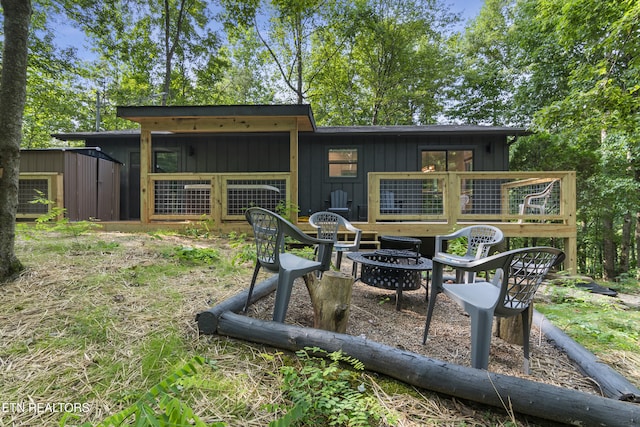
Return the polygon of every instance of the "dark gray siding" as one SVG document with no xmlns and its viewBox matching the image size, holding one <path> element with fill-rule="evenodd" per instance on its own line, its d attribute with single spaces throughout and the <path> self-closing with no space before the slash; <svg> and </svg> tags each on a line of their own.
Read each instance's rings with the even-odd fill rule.
<svg viewBox="0 0 640 427">
<path fill-rule="evenodd" d="M 368 200 L 367 172 L 388 172 L 419 171 L 421 166 L 420 152 L 424 149 L 474 150 L 474 171 L 497 171 L 508 170 L 508 148 L 506 135 L 485 133 L 480 134 L 448 132 L 438 133 L 383 133 L 325 132 L 319 131 L 314 133 L 306 132 L 299 133 L 299 200 L 300 214 L 305 215 L 326 208 L 331 190 L 340 189 L 347 191 L 352 202 L 352 219 L 357 219 L 359 206 L 363 213 Z M 271 133 L 267 134 L 152 135 L 154 151 L 177 151 L 181 170 L 187 172 L 285 172 L 289 170 L 289 133 Z M 124 163 L 121 174 L 121 219 L 139 219 L 139 165 L 131 161 L 139 151 L 139 135 L 134 135 L 88 138 L 85 145 L 101 147 L 103 152 Z M 356 147 L 359 153 L 358 175 L 354 178 L 329 178 L 327 160 L 329 148 Z"/>
<path fill-rule="evenodd" d="M 322 135 L 317 134 L 301 134 L 300 141 L 299 202 L 301 215 L 306 215 L 316 211 L 325 209 L 331 190 L 342 189 L 347 191 L 352 202 L 352 219 L 358 219 L 366 210 L 368 196 L 367 179 L 368 172 L 412 172 L 419 171 L 421 167 L 421 151 L 425 149 L 460 150 L 472 150 L 474 154 L 474 171 L 497 171 L 508 170 L 508 148 L 505 135 L 411 135 L 381 134 L 377 135 L 339 134 Z M 356 178 L 329 178 L 327 161 L 329 148 L 352 147 L 357 148 L 359 153 L 358 174 Z"/>
</svg>

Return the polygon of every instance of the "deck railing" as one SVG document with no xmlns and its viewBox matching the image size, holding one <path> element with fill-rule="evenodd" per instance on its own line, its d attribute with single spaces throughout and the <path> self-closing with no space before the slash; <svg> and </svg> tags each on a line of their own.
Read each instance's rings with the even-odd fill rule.
<svg viewBox="0 0 640 427">
<path fill-rule="evenodd" d="M 63 174 L 54 172 L 49 173 L 45 172 L 41 173 L 22 172 L 19 177 L 18 205 L 16 217 L 19 219 L 34 219 L 49 213 L 53 207 L 64 208 L 63 179 Z M 51 203 L 34 203 L 35 200 L 41 198 Z"/>
<path fill-rule="evenodd" d="M 244 211 L 251 206 L 260 206 L 275 211 L 279 204 L 285 204 L 289 197 L 290 173 L 265 173 L 193 174 L 189 173 L 171 174 L 149 174 L 151 192 L 149 205 L 151 210 L 148 216 L 151 220 L 201 220 L 205 215 L 217 222 L 244 220 Z"/>
<path fill-rule="evenodd" d="M 396 221 L 417 221 L 455 224 L 459 222 L 470 221 L 510 222 L 525 223 L 529 222 L 570 224 L 575 216 L 575 172 L 462 172 L 418 173 L 369 173 L 368 222 Z M 531 199 L 531 203 L 524 202 Z"/>
</svg>

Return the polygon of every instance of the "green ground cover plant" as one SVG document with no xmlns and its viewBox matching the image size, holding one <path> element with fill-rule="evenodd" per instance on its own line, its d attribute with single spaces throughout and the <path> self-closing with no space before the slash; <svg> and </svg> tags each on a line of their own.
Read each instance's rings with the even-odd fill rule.
<svg viewBox="0 0 640 427">
<path fill-rule="evenodd" d="M 588 292 L 570 283 L 563 285 L 554 284 L 550 286 L 546 297 L 537 301 L 535 307 L 556 326 L 576 341 L 610 365 L 623 371 L 634 372 L 629 378 L 636 386 L 640 387 L 638 366 L 640 362 L 640 309 L 623 304 L 617 299 Z M 638 294 L 638 283 L 633 284 L 629 281 L 621 286 L 615 283 L 604 283 L 606 287 L 617 288 L 618 292 L 624 290 L 628 293 Z"/>
</svg>

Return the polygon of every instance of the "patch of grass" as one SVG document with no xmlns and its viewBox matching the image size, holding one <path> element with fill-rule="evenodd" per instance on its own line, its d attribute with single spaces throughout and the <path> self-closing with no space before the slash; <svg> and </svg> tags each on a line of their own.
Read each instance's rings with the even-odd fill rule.
<svg viewBox="0 0 640 427">
<path fill-rule="evenodd" d="M 183 263 L 193 265 L 210 265 L 217 262 L 220 262 L 221 258 L 220 252 L 214 248 L 208 248 L 186 247 L 174 247 L 169 255 L 171 257 Z"/>
<path fill-rule="evenodd" d="M 154 332 L 142 343 L 140 350 L 141 358 L 141 365 L 140 367 L 145 383 L 150 384 L 156 383 L 164 376 L 169 369 L 188 357 L 186 350 L 184 341 L 179 330 L 170 327 L 166 327 Z"/>
<path fill-rule="evenodd" d="M 91 344 L 103 344 L 109 342 L 110 338 L 110 321 L 112 314 L 107 306 L 86 307 L 73 316 L 66 330 L 68 334 L 67 339 L 70 342 L 79 344 L 84 348 Z"/>
<path fill-rule="evenodd" d="M 632 271 L 626 274 L 623 274 L 616 278 L 618 280 L 613 283 L 607 283 L 603 285 L 614 289 L 620 293 L 635 295 L 640 294 L 640 281 L 637 280 L 637 271 Z"/>
<path fill-rule="evenodd" d="M 595 354 L 600 354 L 618 351 L 640 352 L 640 311 L 626 308 L 616 303 L 615 300 L 593 299 L 586 292 L 578 291 L 570 292 L 566 289 L 558 288 L 553 291 L 551 303 L 536 303 L 536 308 L 558 327 L 574 339 Z"/>
<path fill-rule="evenodd" d="M 28 268 L 15 281 L 0 286 L 1 312 L 0 380 L 4 400 L 11 403 L 24 401 L 86 403 L 90 410 L 74 413 L 68 424 L 97 423 L 135 403 L 155 385 L 195 356 L 201 356 L 215 364 L 215 368 L 204 367 L 172 384 L 179 390 L 175 396 L 207 424 L 222 423 L 252 427 L 264 427 L 279 416 L 266 410 L 268 404 L 287 405 L 280 381 L 282 366 L 302 366 L 294 355 L 271 351 L 260 346 L 215 336 L 199 336 L 194 320 L 195 314 L 209 307 L 212 301 L 222 301 L 246 288 L 253 270 L 251 255 L 255 253 L 254 241 L 243 236 L 204 239 L 159 232 L 134 234 L 93 231 L 74 236 L 59 232 L 37 230 L 37 239 L 26 240 L 20 232 L 16 245 L 17 255 Z M 490 411 L 410 387 L 391 379 L 365 372 L 361 375 L 369 396 L 398 415 L 400 425 L 411 427 L 426 425 L 516 425 L 499 409 Z M 3 415 L 0 425 L 60 425 L 62 413 L 13 413 Z M 219 251 L 219 258 L 211 263 L 206 261 L 207 247 Z M 176 248 L 198 248 L 192 260 L 190 251 L 174 256 Z M 632 325 L 621 323 L 611 327 L 631 329 Z"/>
</svg>

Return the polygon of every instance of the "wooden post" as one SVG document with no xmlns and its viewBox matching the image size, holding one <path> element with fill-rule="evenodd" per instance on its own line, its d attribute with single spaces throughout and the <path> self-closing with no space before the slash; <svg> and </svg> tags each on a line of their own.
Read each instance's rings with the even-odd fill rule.
<svg viewBox="0 0 640 427">
<path fill-rule="evenodd" d="M 155 210 L 154 202 L 151 198 L 152 194 L 152 188 L 149 188 L 149 173 L 153 172 L 153 164 L 151 131 L 143 126 L 141 130 L 140 145 L 140 217 L 142 223 L 149 223 L 151 214 Z"/>
<path fill-rule="evenodd" d="M 353 281 L 353 277 L 345 273 L 334 271 L 328 271 L 323 273 L 322 278 L 318 279 L 315 272 L 305 275 L 304 279 L 312 301 L 314 312 L 314 328 L 341 333 L 345 333 L 348 321 Z"/>
</svg>

